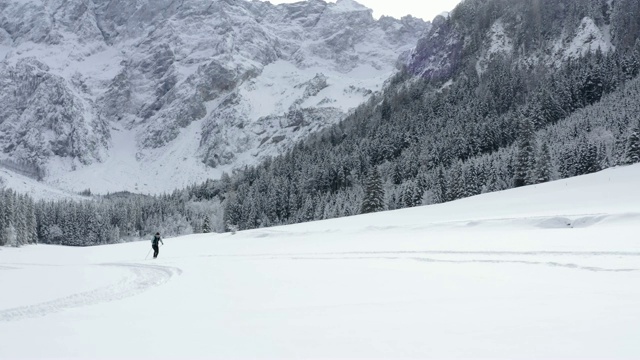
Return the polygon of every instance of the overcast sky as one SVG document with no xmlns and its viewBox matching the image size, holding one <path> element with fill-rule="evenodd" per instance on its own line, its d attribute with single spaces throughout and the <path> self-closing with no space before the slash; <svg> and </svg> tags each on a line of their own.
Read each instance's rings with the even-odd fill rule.
<svg viewBox="0 0 640 360">
<path fill-rule="evenodd" d="M 355 0 L 358 2 L 374 10 L 374 17 L 378 18 L 379 16 L 384 15 L 392 16 L 398 18 L 409 14 L 429 21 L 439 14 L 443 12 L 452 10 L 461 0 Z M 274 4 L 299 2 L 301 0 L 268 0 Z M 336 0 L 324 0 L 328 2 L 336 2 Z"/>
</svg>

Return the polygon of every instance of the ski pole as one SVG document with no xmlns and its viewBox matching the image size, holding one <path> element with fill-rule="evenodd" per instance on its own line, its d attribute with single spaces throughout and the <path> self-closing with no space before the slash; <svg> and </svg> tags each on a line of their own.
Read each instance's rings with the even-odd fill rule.
<svg viewBox="0 0 640 360">
<path fill-rule="evenodd" d="M 151 248 L 145 258 L 146 261 L 148 257 L 152 249 Z"/>
</svg>

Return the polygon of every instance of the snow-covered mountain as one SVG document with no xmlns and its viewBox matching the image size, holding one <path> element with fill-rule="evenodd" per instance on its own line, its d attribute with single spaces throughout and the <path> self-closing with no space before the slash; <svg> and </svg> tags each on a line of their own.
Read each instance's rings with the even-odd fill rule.
<svg viewBox="0 0 640 360">
<path fill-rule="evenodd" d="M 375 21 L 370 10 L 352 0 L 340 0 L 333 4 L 317 0 L 275 6 L 267 2 L 238 0 L 7 0 L 0 5 L 0 156 L 46 168 L 48 183 L 71 190 L 162 192 L 219 175 L 222 171 L 281 152 L 311 132 L 338 122 L 353 108 L 369 98 L 397 69 L 398 59 L 409 52 L 431 24 L 409 17 L 398 20 L 386 17 Z"/>
</svg>

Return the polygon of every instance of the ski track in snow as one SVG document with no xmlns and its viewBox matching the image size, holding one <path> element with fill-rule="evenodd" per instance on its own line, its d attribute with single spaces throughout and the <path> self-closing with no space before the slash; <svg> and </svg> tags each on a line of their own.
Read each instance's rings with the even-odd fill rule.
<svg viewBox="0 0 640 360">
<path fill-rule="evenodd" d="M 235 258 L 248 258 L 270 260 L 288 259 L 293 260 L 393 260 L 406 260 L 433 263 L 469 264 L 474 263 L 497 264 L 515 264 L 558 267 L 596 272 L 638 272 L 640 268 L 609 268 L 551 261 L 518 260 L 514 259 L 466 259 L 462 260 L 448 259 L 437 259 L 426 255 L 484 256 L 498 257 L 513 256 L 540 257 L 555 256 L 588 257 L 640 257 L 640 253 L 634 252 L 571 252 L 549 251 L 513 252 L 470 251 L 386 251 L 384 252 L 338 252 L 295 254 L 265 254 L 243 255 L 210 255 L 206 257 Z M 425 257 L 419 257 L 415 255 L 425 255 Z"/>
<path fill-rule="evenodd" d="M 504 225 L 515 226 L 525 226 L 530 228 L 549 229 L 570 229 L 587 228 L 605 221 L 613 221 L 621 219 L 636 219 L 640 221 L 640 212 L 622 212 L 620 213 L 580 213 L 561 215 L 519 216 L 509 217 L 499 217 L 472 219 L 463 219 L 436 221 L 420 224 L 372 225 L 362 228 L 344 229 L 328 229 L 312 231 L 305 230 L 303 234 L 308 235 L 342 233 L 359 233 L 363 231 L 375 232 L 386 231 L 398 231 L 411 232 L 422 231 L 435 228 L 443 228 L 448 229 L 490 226 L 496 227 Z M 299 237 L 302 232 L 266 228 L 252 231 L 253 236 L 257 238 L 284 237 Z"/>
<path fill-rule="evenodd" d="M 74 308 L 119 300 L 139 294 L 153 287 L 162 285 L 169 281 L 174 275 L 180 275 L 183 271 L 178 268 L 162 266 L 127 263 L 98 264 L 98 266 L 102 266 L 121 267 L 126 268 L 132 272 L 134 276 L 129 276 L 117 283 L 90 291 L 75 294 L 43 303 L 4 310 L 0 310 L 0 322 L 13 321 L 28 318 L 39 317 L 69 309 Z"/>
<path fill-rule="evenodd" d="M 365 255 L 383 255 L 387 254 L 398 255 L 412 255 L 416 254 L 431 255 L 475 255 L 508 256 L 520 255 L 529 256 L 617 256 L 640 257 L 640 252 L 621 252 L 595 251 L 591 252 L 587 251 L 579 252 L 581 251 L 457 251 L 437 250 L 435 251 L 365 251 L 333 252 L 311 253 L 273 253 L 251 254 L 232 254 L 202 255 L 205 257 L 254 257 L 258 258 L 262 257 L 266 258 L 270 257 L 275 258 L 290 257 L 313 256 L 343 256 L 349 258 L 346 256 Z"/>
<path fill-rule="evenodd" d="M 502 264 L 513 264 L 538 265 L 556 267 L 562 267 L 597 272 L 631 272 L 640 271 L 640 269 L 628 269 L 630 268 L 616 269 L 588 266 L 584 266 L 572 263 L 546 262 L 542 262 L 518 260 L 494 260 L 488 259 L 452 260 L 448 260 L 429 258 L 407 257 L 376 257 L 364 256 L 362 257 L 329 257 L 325 258 L 319 257 L 292 257 L 291 260 L 369 260 L 373 259 L 380 260 L 412 260 L 421 262 L 436 263 L 468 264 L 473 263 Z"/>
</svg>

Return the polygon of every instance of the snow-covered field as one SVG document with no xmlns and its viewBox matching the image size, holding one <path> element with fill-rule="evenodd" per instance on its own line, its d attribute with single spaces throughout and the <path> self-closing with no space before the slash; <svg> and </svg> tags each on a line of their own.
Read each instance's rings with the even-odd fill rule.
<svg viewBox="0 0 640 360">
<path fill-rule="evenodd" d="M 221 358 L 508 358 L 640 358 L 640 190 L 640 165 L 613 169 L 587 176 L 471 198 L 442 205 L 231 234 L 197 235 L 165 240 L 158 260 L 144 260 L 149 248 L 148 242 L 88 248 L 68 248 L 38 245 L 16 249 L 0 248 L 0 359 L 29 358 L 149 358 Z"/>
</svg>

